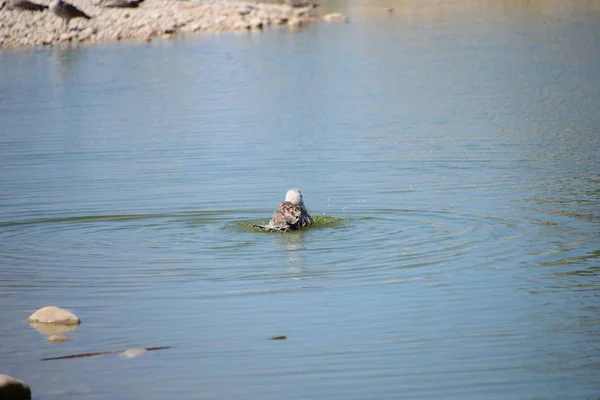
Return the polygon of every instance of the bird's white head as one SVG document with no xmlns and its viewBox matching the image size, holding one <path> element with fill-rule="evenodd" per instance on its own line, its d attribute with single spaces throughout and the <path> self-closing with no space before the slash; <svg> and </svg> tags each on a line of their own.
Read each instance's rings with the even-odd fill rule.
<svg viewBox="0 0 600 400">
<path fill-rule="evenodd" d="M 285 201 L 292 203 L 292 204 L 303 205 L 303 198 L 300 190 L 295 188 L 287 191 L 286 194 Z"/>
</svg>

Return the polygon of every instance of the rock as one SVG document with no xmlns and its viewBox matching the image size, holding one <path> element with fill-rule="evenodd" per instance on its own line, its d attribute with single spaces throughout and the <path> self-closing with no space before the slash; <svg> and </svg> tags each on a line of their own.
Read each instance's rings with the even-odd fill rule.
<svg viewBox="0 0 600 400">
<path fill-rule="evenodd" d="M 292 18 L 287 21 L 287 25 L 290 30 L 296 30 L 301 26 L 301 22 L 299 19 L 295 18 Z"/>
<path fill-rule="evenodd" d="M 167 26 L 162 28 L 162 33 L 165 34 L 173 34 L 175 33 L 177 29 L 175 25 L 173 24 Z"/>
<path fill-rule="evenodd" d="M 70 339 L 68 336 L 64 335 L 52 335 L 47 338 L 48 343 L 49 342 L 57 344 L 62 343 L 63 343 L 70 340 Z"/>
<path fill-rule="evenodd" d="M 349 18 L 344 15 L 340 13 L 330 13 L 323 16 L 323 20 L 327 22 L 335 21 L 339 21 L 347 23 L 349 22 Z"/>
<path fill-rule="evenodd" d="M 9 11 L 0 13 L 0 48 L 10 47 L 54 45 L 59 43 L 78 42 L 115 41 L 128 38 L 135 38 L 150 40 L 155 37 L 164 37 L 202 32 L 215 32 L 257 30 L 264 29 L 270 25 L 284 25 L 289 23 L 290 29 L 295 29 L 304 23 L 312 22 L 316 15 L 310 3 L 294 1 L 287 4 L 262 3 L 253 1 L 197 0 L 180 1 L 176 0 L 145 0 L 142 7 L 130 8 L 129 4 L 137 4 L 138 0 L 67 0 L 75 6 L 85 8 L 94 17 L 89 21 L 71 21 L 67 30 L 62 26 L 59 19 L 47 12 L 31 12 Z M 15 1 L 28 1 L 39 2 L 44 8 L 48 0 L 0 0 L 8 6 Z M 126 3 L 127 8 L 104 8 L 108 5 Z"/>
<path fill-rule="evenodd" d="M 133 349 L 129 349 L 125 351 L 123 351 L 120 355 L 126 358 L 135 358 L 145 354 L 149 351 L 143 348 L 135 348 Z"/>
<path fill-rule="evenodd" d="M 251 5 L 242 5 L 238 10 L 238 14 L 242 16 L 244 16 L 250 14 L 254 9 L 255 8 Z"/>
<path fill-rule="evenodd" d="M 23 382 L 19 380 L 4 374 L 0 374 L 0 400 L 31 400 L 31 390 L 28 385 Z"/>
<path fill-rule="evenodd" d="M 309 2 L 311 1 L 301 0 L 285 0 L 285 3 L 295 8 L 304 8 L 308 7 L 313 8 L 317 6 L 316 4 Z"/>
<path fill-rule="evenodd" d="M 83 41 L 84 40 L 88 39 L 94 34 L 94 30 L 91 28 L 87 28 L 85 29 L 79 33 L 79 40 Z"/>
<path fill-rule="evenodd" d="M 287 336 L 283 335 L 279 335 L 281 336 L 276 336 L 268 338 L 268 340 L 286 340 L 287 338 Z"/>
<path fill-rule="evenodd" d="M 55 324 L 60 325 L 80 325 L 80 319 L 74 314 L 67 310 L 54 306 L 48 306 L 42 308 L 38 310 L 30 316 L 27 320 L 28 322 L 33 323 Z"/>
<path fill-rule="evenodd" d="M 69 41 L 76 35 L 71 32 L 68 32 L 60 34 L 59 39 L 60 42 Z"/>
<path fill-rule="evenodd" d="M 250 23 L 250 27 L 253 29 L 259 30 L 263 29 L 263 23 L 261 19 L 259 18 L 254 18 Z"/>
<path fill-rule="evenodd" d="M 40 333 L 44 335 L 48 335 L 60 334 L 72 331 L 78 328 L 78 325 L 60 325 L 44 323 L 31 323 L 30 321 L 29 325 L 33 328 Z"/>
<path fill-rule="evenodd" d="M 147 25 L 139 29 L 136 34 L 135 37 L 141 38 L 143 40 L 147 42 L 151 42 L 152 38 L 156 36 L 156 30 L 151 26 Z"/>
</svg>

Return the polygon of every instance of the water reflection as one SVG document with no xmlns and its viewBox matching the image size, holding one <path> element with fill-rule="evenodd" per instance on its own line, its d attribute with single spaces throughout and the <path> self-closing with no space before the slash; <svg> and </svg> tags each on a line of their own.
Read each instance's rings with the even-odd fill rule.
<svg viewBox="0 0 600 400">
<path fill-rule="evenodd" d="M 305 238 L 306 232 L 289 232 L 289 234 L 276 234 L 277 241 L 281 246 L 284 250 L 288 264 L 295 264 L 302 263 L 305 259 L 305 254 L 306 250 L 305 243 Z"/>
</svg>

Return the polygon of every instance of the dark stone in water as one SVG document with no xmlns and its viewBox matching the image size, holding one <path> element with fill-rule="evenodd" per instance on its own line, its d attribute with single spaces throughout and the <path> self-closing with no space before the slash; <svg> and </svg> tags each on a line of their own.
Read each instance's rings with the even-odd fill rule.
<svg viewBox="0 0 600 400">
<path fill-rule="evenodd" d="M 275 336 L 268 339 L 269 340 L 286 340 L 287 338 L 287 336 L 283 335 L 279 336 Z"/>
<path fill-rule="evenodd" d="M 31 400 L 31 390 L 27 384 L 19 380 L 7 375 L 0 374 L 0 400 Z"/>
</svg>

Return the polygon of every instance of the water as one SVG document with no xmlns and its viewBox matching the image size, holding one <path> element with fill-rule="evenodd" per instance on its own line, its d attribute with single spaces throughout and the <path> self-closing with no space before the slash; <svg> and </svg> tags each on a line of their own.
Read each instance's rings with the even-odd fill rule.
<svg viewBox="0 0 600 400">
<path fill-rule="evenodd" d="M 518 399 L 597 399 L 599 394 L 600 341 L 598 316 L 600 237 L 600 74 L 600 28 L 594 8 L 551 11 L 518 7 L 506 10 L 493 6 L 388 15 L 374 5 L 347 24 L 314 25 L 293 34 L 277 30 L 250 35 L 208 35 L 147 44 L 125 43 L 96 45 L 73 49 L 3 51 L 0 55 L 0 361 L 1 371 L 28 381 L 36 399 L 154 399 L 177 398 L 307 399 L 445 398 Z M 312 213 L 342 219 L 338 223 L 287 234 L 263 234 L 247 228 L 254 221 L 267 221 L 287 189 L 299 186 Z M 49 303 L 72 309 L 82 318 L 82 326 L 66 334 L 73 340 L 56 346 L 23 321 L 36 309 Z M 43 362 L 38 359 L 72 354 L 153 346 L 176 346 L 131 360 L 116 355 Z M 286 341 L 266 340 L 284 334 Z"/>
</svg>

